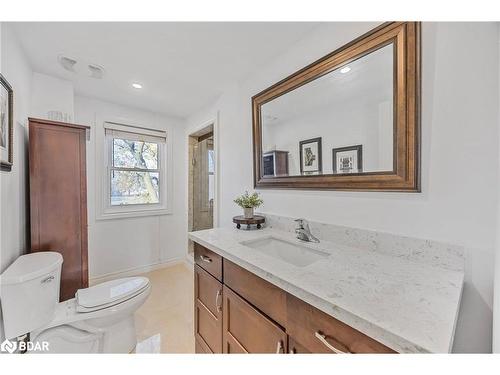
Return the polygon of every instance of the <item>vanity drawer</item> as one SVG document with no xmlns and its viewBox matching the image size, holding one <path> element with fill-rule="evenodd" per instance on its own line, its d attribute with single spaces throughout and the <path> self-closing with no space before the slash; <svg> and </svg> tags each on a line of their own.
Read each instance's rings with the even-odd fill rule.
<svg viewBox="0 0 500 375">
<path fill-rule="evenodd" d="M 272 353 L 281 354 L 286 353 L 287 337 L 286 332 L 230 289 L 224 286 L 223 291 L 223 353 L 232 353 L 236 354 L 253 353 Z"/>
<path fill-rule="evenodd" d="M 393 350 L 323 312 L 291 295 L 287 295 L 287 333 L 305 348 L 313 353 L 333 353 L 337 352 L 362 353 L 395 353 Z"/>
<path fill-rule="evenodd" d="M 222 284 L 199 266 L 194 266 L 194 294 L 195 316 L 194 314 L 195 337 L 198 344 L 204 352 L 211 353 L 222 353 Z"/>
<path fill-rule="evenodd" d="M 224 284 L 226 285 L 265 314 L 283 327 L 286 327 L 286 292 L 243 268 L 225 259 L 224 262 Z"/>
<path fill-rule="evenodd" d="M 222 257 L 199 244 L 195 242 L 194 245 L 194 257 L 195 263 L 204 269 L 213 276 L 220 281 L 222 281 Z"/>
</svg>

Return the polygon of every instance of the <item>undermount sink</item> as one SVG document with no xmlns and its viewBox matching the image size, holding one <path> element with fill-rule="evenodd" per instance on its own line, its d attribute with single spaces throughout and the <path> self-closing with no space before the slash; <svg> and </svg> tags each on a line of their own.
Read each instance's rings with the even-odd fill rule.
<svg viewBox="0 0 500 375">
<path fill-rule="evenodd" d="M 241 242 L 241 244 L 278 259 L 299 267 L 304 267 L 329 256 L 330 254 L 295 243 L 274 237 L 268 237 L 245 241 Z"/>
</svg>

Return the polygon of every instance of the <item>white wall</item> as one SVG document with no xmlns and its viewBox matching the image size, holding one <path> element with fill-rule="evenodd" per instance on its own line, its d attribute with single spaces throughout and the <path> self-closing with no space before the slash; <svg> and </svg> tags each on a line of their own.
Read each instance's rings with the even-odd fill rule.
<svg viewBox="0 0 500 375">
<path fill-rule="evenodd" d="M 182 177 L 185 165 L 183 156 L 187 146 L 187 141 L 184 137 L 183 122 L 178 119 L 80 96 L 75 96 L 75 115 L 76 123 L 91 126 L 91 139 L 87 146 L 87 173 L 89 240 L 89 277 L 94 278 L 117 272 L 185 258 L 187 246 L 187 237 L 185 228 L 187 221 L 187 212 L 184 206 L 186 198 L 186 183 Z M 173 137 L 173 213 L 169 215 L 107 220 L 96 220 L 97 184 L 96 179 L 99 167 L 96 163 L 96 147 L 103 147 L 96 138 L 95 128 L 102 125 L 103 121 L 120 119 L 123 123 L 140 124 L 145 127 L 167 130 L 169 137 Z"/>
<path fill-rule="evenodd" d="M 466 281 L 455 341 L 454 352 L 491 352 L 492 334 L 493 272 L 493 253 L 495 244 L 498 179 L 498 160 L 494 156 L 498 149 L 497 109 L 498 103 L 498 42 L 496 25 L 492 23 L 425 23 L 423 27 L 422 160 L 422 194 L 276 190 L 261 190 L 265 204 L 262 211 L 295 217 L 303 216 L 313 220 L 454 243 L 467 247 Z M 284 55 L 261 68 L 258 73 L 228 88 L 216 103 L 188 118 L 188 130 L 220 111 L 220 166 L 221 192 L 220 216 L 222 225 L 231 226 L 231 217 L 240 212 L 231 200 L 246 189 L 253 188 L 252 167 L 251 97 L 274 83 L 374 27 L 373 23 L 322 24 L 301 40 Z"/>
<path fill-rule="evenodd" d="M 33 76 L 32 95 L 30 112 L 33 117 L 45 119 L 49 119 L 48 114 L 49 111 L 57 111 L 67 115 L 72 119 L 65 120 L 71 123 L 74 118 L 74 91 L 72 82 L 43 74 L 35 72 L 34 71 Z"/>
<path fill-rule="evenodd" d="M 26 202 L 27 190 L 28 159 L 27 154 L 27 120 L 29 112 L 32 71 L 30 65 L 9 26 L 2 22 L 1 27 L 1 72 L 13 87 L 14 97 L 14 152 L 13 167 L 11 172 L 0 171 L 0 188 L 1 192 L 0 207 L 1 222 L 0 229 L 0 273 L 21 254 L 25 252 L 28 227 Z M 3 341 L 3 328 L 0 322 L 0 342 Z"/>
</svg>

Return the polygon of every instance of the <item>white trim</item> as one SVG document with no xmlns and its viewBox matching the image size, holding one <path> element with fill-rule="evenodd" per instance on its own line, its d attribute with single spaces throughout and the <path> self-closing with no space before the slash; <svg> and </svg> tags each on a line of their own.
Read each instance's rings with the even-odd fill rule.
<svg viewBox="0 0 500 375">
<path fill-rule="evenodd" d="M 150 209 L 152 208 L 143 209 L 141 205 L 135 205 L 136 207 L 131 208 L 125 212 L 112 212 L 108 211 L 100 215 L 96 215 L 96 221 L 114 220 L 121 219 L 140 217 L 146 217 L 168 215 L 172 214 L 171 210 L 165 209 Z"/>
<path fill-rule="evenodd" d="M 147 265 L 135 267 L 124 270 L 113 272 L 98 276 L 90 278 L 89 283 L 91 286 L 107 281 L 119 278 L 135 276 L 150 272 L 161 269 L 172 267 L 181 264 L 183 264 L 190 269 L 192 264 L 185 258 L 179 257 L 181 258 L 176 258 L 165 261 L 158 262 Z"/>
<path fill-rule="evenodd" d="M 220 131 L 219 130 L 219 111 L 217 111 L 214 119 L 213 126 L 214 140 L 215 164 L 215 177 L 214 186 L 215 194 L 214 192 L 215 200 L 214 198 L 213 219 L 213 228 L 219 227 L 220 209 L 221 195 L 220 190 L 222 186 L 220 183 L 220 166 L 219 147 L 220 143 L 219 138 Z"/>
<path fill-rule="evenodd" d="M 136 126 L 132 125 L 126 125 L 108 121 L 106 121 L 103 125 L 105 129 L 109 129 L 118 133 L 130 133 L 144 135 L 165 139 L 167 135 L 165 131 Z"/>
<path fill-rule="evenodd" d="M 96 126 L 95 137 L 96 151 L 95 166 L 96 200 L 95 221 L 110 220 L 126 218 L 165 215 L 173 214 L 173 142 L 174 130 L 172 126 L 166 124 L 164 129 L 158 129 L 158 132 L 166 133 L 166 142 L 162 148 L 165 153 L 165 158 L 161 158 L 162 166 L 164 173 L 161 196 L 165 197 L 164 201 L 157 205 L 153 205 L 143 206 L 139 205 L 123 207 L 110 207 L 107 203 L 108 181 L 107 174 L 106 161 L 108 157 L 105 129 L 110 124 L 122 124 L 140 129 L 155 129 L 151 127 L 145 127 L 129 119 L 120 118 L 109 116 L 102 118 L 96 116 Z"/>
</svg>

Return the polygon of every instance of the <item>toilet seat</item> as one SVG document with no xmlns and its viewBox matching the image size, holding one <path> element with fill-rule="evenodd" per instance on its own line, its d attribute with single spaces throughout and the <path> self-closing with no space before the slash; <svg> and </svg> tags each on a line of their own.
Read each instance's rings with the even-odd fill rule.
<svg viewBox="0 0 500 375">
<path fill-rule="evenodd" d="M 109 281 L 87 288 L 78 290 L 75 295 L 76 303 L 76 311 L 82 313 L 95 311 L 107 308 L 119 304 L 136 296 L 149 287 L 149 280 L 144 277 L 129 277 Z"/>
<path fill-rule="evenodd" d="M 110 303 L 105 306 L 101 305 L 89 311 L 78 311 L 84 308 L 79 306 L 75 298 L 58 303 L 53 319 L 50 323 L 30 333 L 31 341 L 43 341 L 50 337 L 51 343 L 51 351 L 53 347 L 55 353 L 66 353 L 87 352 L 91 340 L 85 344 L 74 346 L 68 345 L 68 341 L 75 341 L 70 336 L 78 336 L 85 341 L 89 334 L 104 334 L 103 339 L 96 350 L 106 353 L 128 353 L 133 350 L 136 343 L 136 335 L 133 312 L 143 305 L 152 290 L 149 281 L 146 286 L 132 295 Z"/>
</svg>

